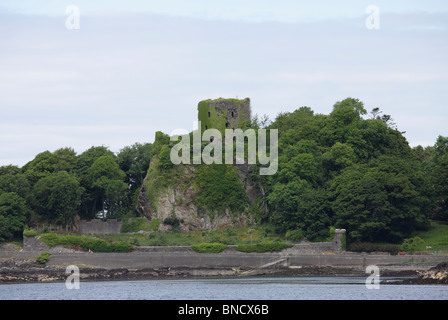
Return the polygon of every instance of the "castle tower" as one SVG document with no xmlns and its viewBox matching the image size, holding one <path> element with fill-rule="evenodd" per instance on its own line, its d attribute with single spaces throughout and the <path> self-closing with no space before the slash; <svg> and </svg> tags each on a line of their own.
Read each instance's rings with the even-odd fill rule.
<svg viewBox="0 0 448 320">
<path fill-rule="evenodd" d="M 224 138 L 225 129 L 235 129 L 240 128 L 244 122 L 251 119 L 251 114 L 250 99 L 246 98 L 241 100 L 237 99 L 228 99 L 220 98 L 212 100 L 211 99 L 200 101 L 198 105 L 198 120 L 201 121 L 201 133 L 210 128 L 218 129 Z"/>
</svg>

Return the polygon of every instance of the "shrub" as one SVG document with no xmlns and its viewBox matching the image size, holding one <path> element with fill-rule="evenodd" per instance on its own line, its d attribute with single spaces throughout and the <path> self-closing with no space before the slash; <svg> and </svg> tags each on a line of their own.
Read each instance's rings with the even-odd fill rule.
<svg viewBox="0 0 448 320">
<path fill-rule="evenodd" d="M 194 199 L 196 206 L 208 213 L 212 219 L 216 212 L 223 212 L 228 209 L 235 214 L 242 212 L 249 206 L 249 199 L 240 181 L 236 170 L 233 165 L 215 164 L 207 165 L 206 164 L 195 166 L 195 173 L 193 182 L 193 186 L 198 192 Z"/>
<path fill-rule="evenodd" d="M 391 254 L 396 254 L 400 251 L 400 247 L 398 245 L 390 244 L 380 244 L 376 243 L 360 242 L 354 242 L 349 245 L 349 250 L 355 252 L 387 252 Z"/>
<path fill-rule="evenodd" d="M 135 246 L 140 246 L 140 242 L 137 238 L 133 238 L 130 243 Z"/>
<path fill-rule="evenodd" d="M 132 250 L 133 246 L 130 244 L 126 242 L 122 241 L 117 241 L 119 242 L 116 242 L 109 244 L 108 249 L 109 251 L 107 252 L 129 252 Z"/>
<path fill-rule="evenodd" d="M 168 146 L 164 145 L 165 146 L 162 146 L 161 150 L 158 156 L 158 157 L 159 160 L 157 164 L 159 168 L 160 168 L 163 170 L 167 170 L 173 167 L 174 165 L 172 161 L 171 162 L 170 154 L 171 150 Z"/>
<path fill-rule="evenodd" d="M 43 242 L 50 247 L 53 247 L 59 244 L 57 235 L 53 233 L 44 233 L 39 236 L 39 239 Z"/>
<path fill-rule="evenodd" d="M 227 236 L 236 236 L 237 234 L 235 230 L 229 227 L 227 229 L 226 227 L 226 232 Z"/>
<path fill-rule="evenodd" d="M 236 247 L 236 250 L 242 252 L 260 252 L 258 253 L 267 252 L 271 252 L 280 251 L 284 249 L 289 248 L 293 246 L 292 244 L 287 244 L 283 242 L 273 242 L 269 243 L 265 243 L 251 244 L 240 245 Z"/>
<path fill-rule="evenodd" d="M 174 228 L 175 228 L 179 227 L 180 223 L 180 220 L 178 218 L 174 217 L 170 217 L 166 218 L 163 222 L 164 224 L 172 226 Z"/>
<path fill-rule="evenodd" d="M 148 229 L 147 224 L 147 219 L 145 218 L 139 217 L 141 218 L 136 218 L 126 219 L 123 223 L 121 228 L 121 232 L 123 233 L 132 232 L 137 232 L 141 230 L 145 230 Z"/>
<path fill-rule="evenodd" d="M 58 236 L 52 232 L 47 234 L 42 234 L 40 237 L 41 241 L 48 245 L 49 247 L 53 247 L 57 245 L 61 245 L 71 247 L 81 247 L 84 251 L 91 250 L 97 252 L 130 252 L 133 247 L 132 245 L 123 241 L 114 242 L 110 243 L 104 240 L 90 237 L 86 236 L 74 236 L 70 235 L 62 236 Z"/>
<path fill-rule="evenodd" d="M 43 251 L 40 256 L 36 258 L 36 261 L 41 264 L 45 264 L 50 260 L 50 256 L 51 254 L 49 252 L 45 251 Z"/>
<path fill-rule="evenodd" d="M 288 240 L 294 242 L 299 242 L 304 238 L 304 234 L 302 230 L 301 229 L 297 229 L 295 230 L 288 230 L 285 235 L 286 240 Z"/>
<path fill-rule="evenodd" d="M 404 251 L 412 252 L 420 250 L 424 245 L 425 243 L 423 239 L 417 236 L 413 238 L 411 238 L 405 239 L 402 244 L 401 246 L 401 250 Z"/>
<path fill-rule="evenodd" d="M 192 245 L 191 248 L 195 251 L 201 253 L 219 253 L 226 249 L 228 246 L 224 244 L 220 243 L 200 243 L 202 244 Z"/>
<path fill-rule="evenodd" d="M 38 232 L 36 230 L 30 229 L 25 229 L 23 232 L 23 236 L 30 237 L 39 235 L 38 234 Z"/>
<path fill-rule="evenodd" d="M 168 240 L 165 234 L 163 233 L 151 233 L 149 236 L 149 246 L 164 246 L 168 245 Z"/>
<path fill-rule="evenodd" d="M 160 220 L 159 218 L 156 218 L 152 219 L 149 223 L 149 227 L 150 231 L 157 231 L 159 228 L 160 224 Z"/>
</svg>

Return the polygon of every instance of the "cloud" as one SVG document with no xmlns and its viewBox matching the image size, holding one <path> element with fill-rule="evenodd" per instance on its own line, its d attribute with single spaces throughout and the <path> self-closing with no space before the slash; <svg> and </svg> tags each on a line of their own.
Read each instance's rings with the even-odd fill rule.
<svg viewBox="0 0 448 320">
<path fill-rule="evenodd" d="M 80 153 L 93 145 L 108 145 L 116 151 L 135 142 L 152 142 L 156 129 L 169 133 L 178 128 L 190 131 L 197 114 L 197 103 L 203 99 L 225 97 L 251 97 L 253 113 L 266 114 L 273 118 L 279 113 L 307 105 L 318 113 L 329 114 L 335 102 L 350 96 L 361 99 L 368 108 L 377 107 L 393 117 L 412 145 L 423 141 L 428 145 L 433 143 L 439 134 L 448 135 L 445 124 L 448 117 L 444 107 L 448 94 L 445 89 L 448 83 L 446 57 L 448 50 L 446 41 L 448 13 L 381 14 L 381 30 L 366 30 L 364 23 L 365 16 L 343 19 L 329 19 L 311 23 L 267 21 L 254 23 L 241 20 L 212 20 L 144 13 L 118 13 L 113 14 L 87 15 L 81 17 L 81 29 L 69 31 L 65 27 L 65 16 L 3 14 L 0 24 L 0 70 L 0 165 L 11 163 L 21 164 L 31 160 L 38 152 L 71 146 Z"/>
<path fill-rule="evenodd" d="M 21 166 L 33 159 L 35 155 L 44 151 L 48 150 L 52 152 L 60 148 L 69 147 L 74 147 L 75 151 L 79 154 L 93 146 L 106 146 L 111 150 L 118 153 L 123 147 L 131 145 L 137 142 L 144 143 L 153 138 L 157 128 L 152 125 L 103 125 L 99 126 L 93 125 L 24 125 L 17 124 L 7 125 L 3 124 L 0 128 L 0 141 L 7 142 L 0 144 L 0 165 L 4 165 L 12 163 Z"/>
</svg>

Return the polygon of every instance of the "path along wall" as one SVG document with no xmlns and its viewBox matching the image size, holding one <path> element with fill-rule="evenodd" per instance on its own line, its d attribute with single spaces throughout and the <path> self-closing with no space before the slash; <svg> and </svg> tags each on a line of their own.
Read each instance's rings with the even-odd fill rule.
<svg viewBox="0 0 448 320">
<path fill-rule="evenodd" d="M 128 253 L 100 253 L 52 251 L 49 264 L 56 265 L 71 265 L 69 264 L 95 266 L 105 268 L 127 268 L 132 269 L 153 268 L 255 268 L 281 260 L 283 265 L 290 267 L 313 266 L 343 266 L 364 267 L 370 265 L 379 265 L 417 263 L 424 263 L 448 261 L 448 256 L 440 255 L 412 255 L 394 256 L 387 254 L 359 254 L 342 252 L 338 254 L 301 254 L 299 249 L 288 249 L 278 253 L 244 253 L 235 251 L 232 246 L 218 254 L 196 253 L 189 247 L 144 247 L 140 250 Z M 0 258 L 9 258 L 28 259 L 39 255 L 39 251 L 49 249 L 36 237 L 25 237 L 24 242 L 24 250 L 20 252 L 0 252 Z M 295 247 L 300 248 L 300 244 Z"/>
<path fill-rule="evenodd" d="M 373 255 L 308 255 L 284 256 L 279 253 L 224 253 L 216 254 L 194 253 L 152 253 L 135 252 L 131 253 L 56 253 L 52 254 L 49 263 L 56 265 L 74 264 L 94 266 L 106 268 L 127 268 L 131 269 L 154 268 L 236 268 L 244 267 L 249 268 L 255 268 L 284 259 L 284 266 L 292 267 L 309 266 L 337 266 L 364 267 L 370 265 L 382 265 L 406 263 L 439 262 L 442 260 L 447 260 L 448 256 L 438 256 L 434 255 L 422 256 L 415 256 L 411 255 L 405 256 Z"/>
</svg>

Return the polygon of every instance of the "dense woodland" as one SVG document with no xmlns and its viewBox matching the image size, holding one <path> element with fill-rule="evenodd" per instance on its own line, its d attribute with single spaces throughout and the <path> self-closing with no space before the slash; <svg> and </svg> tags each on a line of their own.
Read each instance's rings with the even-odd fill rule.
<svg viewBox="0 0 448 320">
<path fill-rule="evenodd" d="M 279 129 L 279 168 L 277 174 L 266 178 L 263 184 L 266 188 L 271 215 L 268 219 L 282 231 L 300 228 L 308 239 L 323 238 L 330 226 L 347 229 L 347 241 L 382 242 L 398 242 L 428 227 L 429 219 L 448 219 L 448 213 L 448 138 L 439 136 L 434 146 L 411 148 L 391 117 L 377 108 L 368 113 L 361 101 L 349 98 L 335 104 L 330 115 L 315 114 L 309 107 L 303 107 L 291 113 L 281 113 L 269 127 Z"/>
<path fill-rule="evenodd" d="M 71 148 L 63 148 L 52 152 L 46 151 L 39 154 L 31 161 L 21 168 L 12 165 L 0 167 L 0 239 L 10 239 L 20 234 L 25 226 L 34 227 L 43 224 L 53 223 L 71 229 L 77 216 L 83 219 L 93 219 L 103 212 L 109 218 L 120 218 L 133 211 L 133 207 L 141 185 L 148 169 L 151 156 L 151 144 L 136 144 L 123 148 L 117 155 L 104 146 L 92 147 L 79 155 Z"/>
<path fill-rule="evenodd" d="M 438 136 L 433 146 L 411 148 L 390 115 L 383 114 L 378 107 L 368 112 L 360 100 L 348 98 L 335 104 L 330 115 L 315 114 L 310 107 L 302 107 L 292 112 L 281 113 L 272 121 L 255 117 L 245 127 L 279 129 L 279 167 L 276 175 L 252 177 L 260 181 L 265 191 L 269 214 L 252 209 L 257 224 L 271 226 L 278 234 L 300 229 L 308 240 L 315 241 L 326 239 L 330 227 L 346 228 L 348 242 L 386 242 L 397 243 L 428 227 L 430 219 L 448 220 L 448 137 Z M 88 220 L 99 216 L 118 219 L 135 216 L 135 204 L 151 160 L 157 155 L 162 165 L 167 162 L 168 148 L 152 143 L 137 143 L 114 153 L 104 146 L 95 146 L 79 154 L 69 147 L 40 153 L 31 161 L 22 167 L 12 165 L 0 167 L 0 241 L 7 241 L 21 237 L 24 228 L 53 223 L 70 230 L 78 217 Z"/>
</svg>

